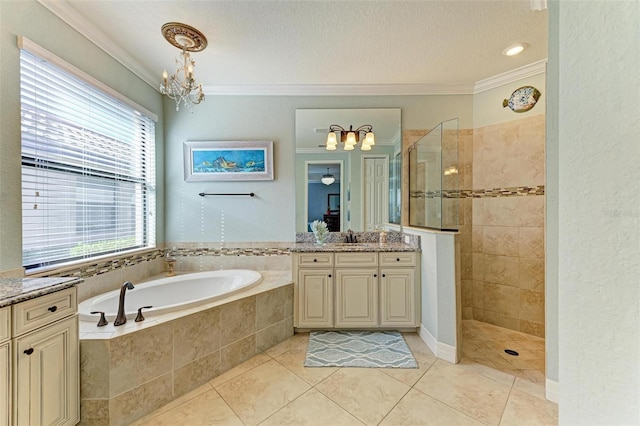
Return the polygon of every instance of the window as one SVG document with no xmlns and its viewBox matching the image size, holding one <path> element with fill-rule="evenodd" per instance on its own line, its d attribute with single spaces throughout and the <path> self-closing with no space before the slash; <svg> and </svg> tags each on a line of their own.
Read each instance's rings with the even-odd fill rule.
<svg viewBox="0 0 640 426">
<path fill-rule="evenodd" d="M 108 88 L 25 39 L 21 39 L 21 64 L 22 204 L 23 266 L 29 270 L 155 245 L 155 177 L 154 160 L 155 126 L 154 117 L 148 116 Z M 25 49 L 25 41 L 31 48 Z"/>
</svg>

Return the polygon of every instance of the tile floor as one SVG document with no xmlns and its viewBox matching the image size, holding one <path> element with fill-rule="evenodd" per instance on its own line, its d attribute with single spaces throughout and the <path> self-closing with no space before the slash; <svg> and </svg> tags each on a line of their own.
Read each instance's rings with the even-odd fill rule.
<svg viewBox="0 0 640 426">
<path fill-rule="evenodd" d="M 520 378 L 535 382 L 544 386 L 545 382 L 545 339 L 473 320 L 463 320 L 463 360 L 478 363 L 513 375 Z M 509 355 L 503 351 L 509 348 L 518 352 L 518 356 Z"/>
<path fill-rule="evenodd" d="M 404 336 L 419 365 L 419 369 L 315 368 L 303 368 L 309 334 L 298 334 L 216 378 L 207 384 L 135 422 L 135 426 L 150 425 L 364 425 L 557 425 L 557 405 L 544 399 L 544 387 L 529 380 L 500 371 L 469 359 L 455 365 L 436 359 L 418 335 L 409 333 Z M 467 330 L 479 326 L 472 324 Z"/>
</svg>

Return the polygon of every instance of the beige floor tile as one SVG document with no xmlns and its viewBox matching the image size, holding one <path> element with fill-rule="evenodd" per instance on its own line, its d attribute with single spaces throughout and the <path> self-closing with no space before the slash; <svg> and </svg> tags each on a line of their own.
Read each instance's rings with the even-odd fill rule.
<svg viewBox="0 0 640 426">
<path fill-rule="evenodd" d="M 513 389 L 510 395 L 501 420 L 500 426 L 553 425 L 558 425 L 558 411 L 557 404 L 535 396 L 517 389 Z"/>
<path fill-rule="evenodd" d="M 435 358 L 435 356 L 423 340 L 415 333 L 403 333 L 403 337 L 408 346 L 413 354 L 420 353 L 424 354 L 429 355 Z"/>
<path fill-rule="evenodd" d="M 364 424 L 358 420 L 346 411 L 315 389 L 311 389 L 260 424 L 262 426 L 289 426 L 316 425 L 347 426 L 351 425 L 358 426 Z"/>
<path fill-rule="evenodd" d="M 310 385 L 305 382 L 274 360 L 269 361 L 234 378 L 216 388 L 225 401 L 241 419 L 246 424 L 255 425 L 264 420 L 309 389 Z"/>
<path fill-rule="evenodd" d="M 546 399 L 546 395 L 545 386 L 535 383 L 527 379 L 516 378 L 513 388 L 530 394 L 539 398 Z"/>
<path fill-rule="evenodd" d="M 469 369 L 454 365 L 438 360 L 415 385 L 416 389 L 486 424 L 497 425 L 499 422 L 510 391 L 511 387 L 501 381 L 494 380 Z"/>
<path fill-rule="evenodd" d="M 453 425 L 457 426 L 474 425 L 481 426 L 482 423 L 428 396 L 412 388 L 407 394 L 393 409 L 380 424 L 382 426 L 405 426 L 409 425 L 414 426 L 432 426 Z"/>
<path fill-rule="evenodd" d="M 272 357 L 276 357 L 281 354 L 290 350 L 304 345 L 305 349 L 307 345 L 309 337 L 309 333 L 297 333 L 291 337 L 267 350 L 265 353 Z"/>
<path fill-rule="evenodd" d="M 456 365 L 456 367 L 480 374 L 486 377 L 500 382 L 510 387 L 514 382 L 514 377 L 512 373 L 499 370 L 488 363 L 481 362 L 487 360 L 476 360 L 467 358 L 463 358 L 460 363 Z"/>
<path fill-rule="evenodd" d="M 141 425 L 158 426 L 193 425 L 243 425 L 242 421 L 238 418 L 215 390 L 212 389 L 172 409 L 154 417 Z"/>
<path fill-rule="evenodd" d="M 317 385 L 316 389 L 363 422 L 369 425 L 378 424 L 385 416 L 406 393 L 410 387 L 376 369 L 366 368 L 342 368 Z"/>
<path fill-rule="evenodd" d="M 338 370 L 338 367 L 304 367 L 304 361 L 306 357 L 307 349 L 306 345 L 302 345 L 281 354 L 274 358 L 279 363 L 308 383 L 314 386 Z"/>
<path fill-rule="evenodd" d="M 435 362 L 437 358 L 428 354 L 416 352 L 414 356 L 418 365 L 418 369 L 398 368 L 380 368 L 378 370 L 410 386 L 413 386 Z"/>
<path fill-rule="evenodd" d="M 271 357 L 263 353 L 262 354 L 258 354 L 241 364 L 229 370 L 217 377 L 211 380 L 209 384 L 215 388 L 244 373 L 272 359 Z"/>
<path fill-rule="evenodd" d="M 129 426 L 137 426 L 145 424 L 151 419 L 160 415 L 161 414 L 180 406 L 185 403 L 195 398 L 200 395 L 213 389 L 211 385 L 208 383 L 197 388 L 178 398 L 166 405 L 139 419 L 135 422 Z"/>
</svg>

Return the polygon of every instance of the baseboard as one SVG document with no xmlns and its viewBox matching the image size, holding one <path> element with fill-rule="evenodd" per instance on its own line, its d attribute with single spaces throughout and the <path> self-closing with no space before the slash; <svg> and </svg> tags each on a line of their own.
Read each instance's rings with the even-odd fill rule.
<svg viewBox="0 0 640 426">
<path fill-rule="evenodd" d="M 438 350 L 437 357 L 446 361 L 453 364 L 457 363 L 457 351 L 456 347 L 440 342 L 438 342 Z"/>
<path fill-rule="evenodd" d="M 551 401 L 557 404 L 559 403 L 559 382 L 546 378 L 545 394 L 547 400 Z"/>
<path fill-rule="evenodd" d="M 456 347 L 440 342 L 422 325 L 421 325 L 418 331 L 419 336 L 436 356 L 436 357 L 444 360 L 451 363 L 456 363 L 456 354 L 457 352 Z"/>
</svg>

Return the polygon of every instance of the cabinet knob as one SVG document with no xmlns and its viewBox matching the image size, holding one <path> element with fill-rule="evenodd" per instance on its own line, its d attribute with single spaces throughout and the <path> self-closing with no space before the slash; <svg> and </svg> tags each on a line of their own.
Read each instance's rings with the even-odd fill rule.
<svg viewBox="0 0 640 426">
<path fill-rule="evenodd" d="M 49 311 L 53 313 L 57 311 L 57 306 L 54 305 L 54 306 L 49 307 L 48 310 Z"/>
<path fill-rule="evenodd" d="M 329 274 L 328 277 L 331 278 L 332 276 L 332 274 Z"/>
<path fill-rule="evenodd" d="M 31 355 L 34 351 L 34 349 L 32 348 L 28 348 L 30 349 L 24 350 L 25 355 L 26 354 L 27 355 Z"/>
<path fill-rule="evenodd" d="M 374 274 L 373 277 L 377 277 L 377 274 Z"/>
<path fill-rule="evenodd" d="M 400 262 L 400 258 L 397 258 L 396 261 Z"/>
<path fill-rule="evenodd" d="M 317 259 L 312 260 L 315 262 L 317 262 Z"/>
<path fill-rule="evenodd" d="M 382 277 L 386 277 L 386 274 L 382 274 Z"/>
</svg>

